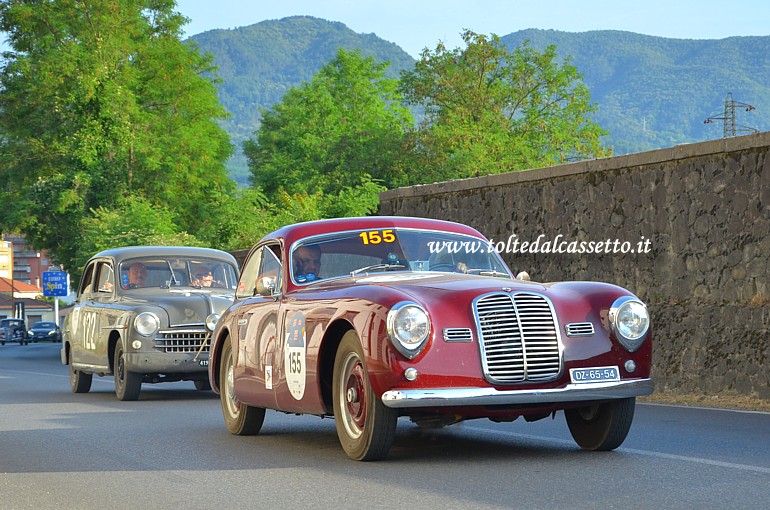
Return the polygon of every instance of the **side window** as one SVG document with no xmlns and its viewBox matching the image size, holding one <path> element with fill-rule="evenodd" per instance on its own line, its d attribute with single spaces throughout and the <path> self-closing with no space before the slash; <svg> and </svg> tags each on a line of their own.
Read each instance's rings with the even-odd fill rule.
<svg viewBox="0 0 770 510">
<path fill-rule="evenodd" d="M 261 247 L 252 253 L 251 255 L 246 261 L 242 270 L 236 291 L 236 298 L 246 298 L 254 296 L 256 293 L 256 278 L 259 267 L 260 268 L 263 251 Z"/>
<path fill-rule="evenodd" d="M 280 292 L 282 268 L 280 260 L 280 245 L 276 243 L 259 247 L 253 252 L 244 265 L 236 292 L 236 298 L 245 298 L 257 295 L 269 296 Z"/>
<path fill-rule="evenodd" d="M 258 294 L 266 296 L 274 295 L 280 293 L 281 271 L 281 264 L 277 254 L 279 247 L 277 244 L 263 247 L 263 253 L 260 268 L 256 280 L 256 288 Z"/>
<path fill-rule="evenodd" d="M 115 282 L 114 271 L 112 265 L 106 262 L 100 262 L 97 267 L 97 281 L 98 283 L 97 288 L 99 293 L 113 293 Z"/>
<path fill-rule="evenodd" d="M 95 262 L 88 265 L 85 270 L 81 280 L 80 286 L 78 292 L 79 295 L 88 294 L 92 293 L 92 283 L 96 264 Z"/>
</svg>

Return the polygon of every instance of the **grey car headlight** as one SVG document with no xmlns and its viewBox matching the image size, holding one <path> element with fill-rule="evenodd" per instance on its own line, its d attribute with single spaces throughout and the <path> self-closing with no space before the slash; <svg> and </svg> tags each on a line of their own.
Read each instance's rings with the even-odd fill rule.
<svg viewBox="0 0 770 510">
<path fill-rule="evenodd" d="M 650 325 L 650 320 L 648 311 L 644 303 L 630 296 L 625 296 L 615 300 L 610 309 L 608 316 L 611 327 L 618 341 L 630 352 L 637 350 L 643 342 Z"/>
<path fill-rule="evenodd" d="M 217 313 L 211 313 L 213 314 L 209 314 L 206 318 L 206 326 L 209 331 L 213 331 L 221 317 L 221 314 Z"/>
<path fill-rule="evenodd" d="M 154 313 L 148 312 L 139 313 L 134 320 L 134 327 L 140 335 L 148 337 L 153 335 L 158 331 L 160 324 L 160 320 Z"/>
<path fill-rule="evenodd" d="M 388 313 L 387 320 L 387 329 L 389 337 L 396 349 L 409 359 L 414 358 L 420 352 L 428 337 L 430 330 L 430 320 L 426 311 L 416 303 L 404 301 L 394 305 Z"/>
</svg>

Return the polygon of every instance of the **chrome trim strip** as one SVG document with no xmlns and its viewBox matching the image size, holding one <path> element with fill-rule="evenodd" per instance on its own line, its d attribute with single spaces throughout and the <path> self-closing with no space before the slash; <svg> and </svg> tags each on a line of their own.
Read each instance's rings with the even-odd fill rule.
<svg viewBox="0 0 770 510">
<path fill-rule="evenodd" d="M 593 323 L 589 322 L 582 322 L 578 323 L 570 323 L 565 326 L 566 335 L 570 337 L 592 336 L 595 332 L 594 328 Z"/>
<path fill-rule="evenodd" d="M 617 382 L 569 384 L 562 388 L 525 390 L 498 390 L 494 388 L 451 388 L 390 390 L 384 393 L 381 398 L 383 405 L 392 408 L 457 407 L 472 406 L 534 404 L 587 401 L 625 398 L 650 395 L 654 389 L 654 381 L 648 378 L 621 381 Z"/>
<path fill-rule="evenodd" d="M 473 337 L 472 330 L 469 328 L 443 328 L 443 340 L 446 342 L 473 342 Z"/>
</svg>

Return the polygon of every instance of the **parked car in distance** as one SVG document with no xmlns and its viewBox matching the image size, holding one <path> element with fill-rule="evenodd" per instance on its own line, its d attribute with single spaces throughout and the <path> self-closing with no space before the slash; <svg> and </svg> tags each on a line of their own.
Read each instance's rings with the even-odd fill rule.
<svg viewBox="0 0 770 510">
<path fill-rule="evenodd" d="M 27 328 L 24 320 L 19 318 L 6 318 L 1 320 L 0 321 L 0 345 L 5 345 L 5 343 L 16 342 L 22 345 L 26 345 L 28 343 L 27 334 Z"/>
<path fill-rule="evenodd" d="M 62 340 L 60 327 L 55 322 L 45 321 L 39 321 L 32 324 L 28 332 L 28 341 L 32 342 L 47 341 L 58 343 Z"/>
<path fill-rule="evenodd" d="M 613 450 L 625 440 L 632 422 L 636 397 L 652 393 L 651 365 L 652 337 L 647 307 L 629 291 L 611 284 L 588 282 L 537 283 L 516 278 L 480 232 L 461 224 L 420 218 L 371 217 L 324 220 L 287 226 L 267 235 L 252 248 L 242 267 L 234 302 L 224 313 L 213 334 L 209 366 L 210 383 L 220 397 L 225 425 L 233 435 L 258 434 L 268 408 L 291 414 L 334 415 L 339 440 L 345 453 L 354 460 L 375 460 L 386 456 L 394 439 L 399 417 L 407 417 L 419 427 L 438 427 L 480 417 L 503 423 L 521 417 L 530 422 L 563 413 L 573 438 L 585 450 Z"/>
<path fill-rule="evenodd" d="M 107 250 L 94 255 L 85 265 L 74 306 L 63 324 L 62 363 L 69 365 L 70 385 L 73 393 L 84 393 L 90 391 L 93 375 L 114 377 L 117 399 L 125 401 L 139 398 L 142 384 L 189 380 L 200 390 L 210 390 L 207 371 L 210 335 L 222 311 L 232 303 L 238 275 L 237 263 L 233 256 L 220 250 L 191 247 L 154 246 L 150 247 L 126 247 Z"/>
</svg>

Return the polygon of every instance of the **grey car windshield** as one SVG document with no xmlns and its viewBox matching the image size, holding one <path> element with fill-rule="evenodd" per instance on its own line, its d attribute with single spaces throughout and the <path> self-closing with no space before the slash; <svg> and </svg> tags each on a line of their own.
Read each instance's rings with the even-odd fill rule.
<svg viewBox="0 0 770 510">
<path fill-rule="evenodd" d="M 309 283 L 315 280 L 385 271 L 429 271 L 511 278 L 510 272 L 495 251 L 483 239 L 455 233 L 410 229 L 382 228 L 337 233 L 310 237 L 295 243 L 292 249 L 292 277 L 297 284 Z"/>
<path fill-rule="evenodd" d="M 230 264 L 221 260 L 205 258 L 183 257 L 143 257 L 125 260 L 119 265 L 120 285 L 123 289 L 129 289 L 153 287 L 165 287 L 186 286 L 205 289 L 234 289 L 237 281 L 235 268 Z"/>
</svg>

